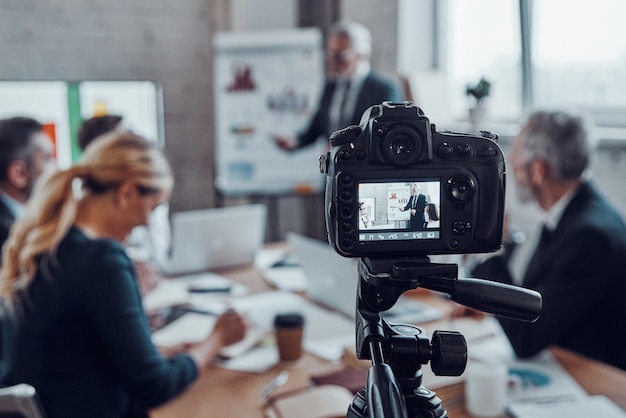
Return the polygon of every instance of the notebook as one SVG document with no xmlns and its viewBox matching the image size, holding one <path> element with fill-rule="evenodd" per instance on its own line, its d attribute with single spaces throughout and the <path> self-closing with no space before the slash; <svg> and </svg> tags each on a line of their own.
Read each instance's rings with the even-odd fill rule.
<svg viewBox="0 0 626 418">
<path fill-rule="evenodd" d="M 512 404 L 507 407 L 507 413 L 514 418 L 550 418 L 557 417 L 580 418 L 596 417 L 609 418 L 626 418 L 626 412 L 604 395 L 594 395 L 579 398 L 545 399 L 541 399 L 531 400 L 527 402 L 519 402 Z"/>
<path fill-rule="evenodd" d="M 359 258 L 345 258 L 336 253 L 330 244 L 295 233 L 287 233 L 287 241 L 291 249 L 293 258 L 301 265 L 307 280 L 307 294 L 310 299 L 319 304 L 342 313 L 352 318 L 355 317 L 358 276 L 357 265 Z M 401 296 L 394 306 L 387 311 L 381 312 L 381 316 L 390 321 L 404 323 L 419 323 L 442 318 L 444 313 L 439 308 L 406 296 Z"/>
<path fill-rule="evenodd" d="M 171 256 L 162 266 L 163 271 L 169 275 L 175 275 L 247 264 L 253 262 L 256 252 L 264 245 L 267 216 L 266 205 L 258 204 L 218 208 L 180 212 L 172 214 L 172 239 Z"/>
</svg>

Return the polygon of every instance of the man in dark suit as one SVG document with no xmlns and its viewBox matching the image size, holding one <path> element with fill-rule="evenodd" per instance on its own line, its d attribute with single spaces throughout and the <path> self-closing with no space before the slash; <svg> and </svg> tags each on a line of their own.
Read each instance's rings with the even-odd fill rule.
<svg viewBox="0 0 626 418">
<path fill-rule="evenodd" d="M 295 138 L 276 136 L 275 141 L 278 146 L 286 150 L 291 150 L 303 147 L 313 143 L 322 137 L 327 141 L 332 133 L 349 125 L 358 124 L 364 111 L 373 105 L 388 101 L 401 101 L 403 96 L 398 86 L 394 83 L 371 70 L 369 60 L 371 49 L 371 35 L 368 29 L 356 22 L 340 21 L 333 27 L 328 37 L 327 46 L 327 79 L 318 108 L 307 129 Z"/>
<path fill-rule="evenodd" d="M 2 246 L 7 239 L 11 228 L 17 217 L 21 215 L 24 205 L 29 198 L 36 180 L 47 170 L 54 166 L 53 149 L 52 142 L 43 130 L 43 126 L 36 120 L 24 117 L 15 117 L 7 119 L 0 120 L 0 265 L 2 261 Z M 0 332 L 0 343 L 3 338 Z"/>
<path fill-rule="evenodd" d="M 521 200 L 536 202 L 547 215 L 543 231 L 523 277 L 522 285 L 540 292 L 543 299 L 541 314 L 536 322 L 528 323 L 498 318 L 517 355 L 521 357 L 531 357 L 550 345 L 557 345 L 626 370 L 626 349 L 622 336 L 626 334 L 626 277 L 623 272 L 626 258 L 626 226 L 621 216 L 583 175 L 588 166 L 590 149 L 587 134 L 581 119 L 564 113 L 539 111 L 531 115 L 521 132 L 513 141 L 510 161 Z M 473 270 L 474 276 L 512 283 L 512 277 L 505 264 L 492 258 Z"/>
<path fill-rule="evenodd" d="M 8 119 L 0 120 L 0 248 L 8 237 L 10 229 L 16 217 L 20 215 L 24 205 L 29 197 L 35 182 L 43 172 L 53 165 L 53 147 L 49 137 L 44 133 L 42 125 L 34 119 L 22 117 L 15 117 Z"/>
<path fill-rule="evenodd" d="M 428 203 L 426 196 L 420 193 L 420 187 L 418 183 L 413 183 L 411 187 L 411 195 L 405 207 L 399 210 L 403 212 L 408 210 L 410 211 L 409 230 L 413 231 L 425 229 L 427 222 L 425 215 L 425 208 Z"/>
</svg>

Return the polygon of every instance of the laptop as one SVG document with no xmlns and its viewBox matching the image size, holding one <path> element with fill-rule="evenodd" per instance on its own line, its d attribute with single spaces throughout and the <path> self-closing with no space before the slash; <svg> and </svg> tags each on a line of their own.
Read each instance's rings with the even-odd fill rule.
<svg viewBox="0 0 626 418">
<path fill-rule="evenodd" d="M 292 252 L 292 256 L 302 267 L 308 283 L 307 294 L 311 300 L 321 305 L 342 313 L 352 318 L 355 318 L 358 277 L 357 258 L 345 258 L 336 253 L 328 243 L 291 232 L 287 236 L 287 240 Z M 404 323 L 419 323 L 443 318 L 443 311 L 439 308 L 403 295 L 399 299 L 393 307 L 387 311 L 381 312 L 381 316 L 390 321 Z"/>
<path fill-rule="evenodd" d="M 171 255 L 161 268 L 168 275 L 176 275 L 248 264 L 253 262 L 255 255 L 263 246 L 265 239 L 267 212 L 266 206 L 262 204 L 254 204 L 180 212 L 174 213 L 171 218 L 172 228 L 172 238 Z"/>
</svg>

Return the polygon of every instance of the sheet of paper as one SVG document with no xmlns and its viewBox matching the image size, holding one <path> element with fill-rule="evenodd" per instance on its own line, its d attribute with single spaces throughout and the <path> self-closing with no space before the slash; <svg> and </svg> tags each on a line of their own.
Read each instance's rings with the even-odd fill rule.
<svg viewBox="0 0 626 418">
<path fill-rule="evenodd" d="M 209 336 L 216 322 L 216 317 L 204 314 L 188 313 L 152 334 L 152 339 L 155 345 L 163 347 L 168 347 L 175 346 L 180 344 L 201 342 Z M 254 346 L 266 337 L 268 331 L 263 328 L 252 326 L 248 330 L 244 338 L 239 342 L 226 347 L 220 352 L 220 355 L 230 358 L 239 356 Z"/>
<path fill-rule="evenodd" d="M 300 267 L 276 267 L 272 268 L 268 268 L 260 271 L 261 276 L 271 285 L 280 290 L 285 290 L 297 292 L 300 291 L 305 292 L 308 288 L 308 281 L 303 269 Z"/>
<path fill-rule="evenodd" d="M 509 372 L 510 378 L 514 379 L 515 387 L 508 392 L 508 401 L 511 402 L 531 399 L 532 400 L 562 398 L 578 398 L 587 396 L 585 391 L 564 368 L 560 364 L 552 355 L 549 351 L 544 351 L 532 359 L 512 361 L 509 365 Z"/>
<path fill-rule="evenodd" d="M 249 350 L 236 357 L 218 361 L 217 365 L 221 367 L 233 370 L 256 373 L 263 373 L 271 368 L 279 362 L 278 352 L 274 346 L 260 346 Z"/>
<path fill-rule="evenodd" d="M 273 291 L 248 296 L 233 300 L 232 304 L 235 309 L 245 314 L 255 322 L 258 326 L 273 330 L 273 321 L 276 314 L 288 312 L 301 312 L 305 318 L 305 326 L 303 346 L 309 352 L 331 361 L 339 361 L 345 345 L 354 344 L 355 326 L 353 321 L 345 316 L 322 308 L 293 293 L 285 291 Z"/>
<path fill-rule="evenodd" d="M 273 265 L 286 257 L 288 253 L 288 251 L 284 249 L 272 248 L 265 248 L 258 251 L 255 255 L 254 265 L 257 270 L 263 270 L 272 267 Z"/>
<path fill-rule="evenodd" d="M 192 313 L 187 313 L 171 323 L 152 334 L 152 339 L 155 345 L 164 347 L 168 347 L 186 343 L 194 343 L 202 341 L 208 337 L 214 326 L 217 317 L 202 314 Z"/>
<path fill-rule="evenodd" d="M 159 282 L 157 287 L 145 295 L 143 299 L 143 305 L 145 310 L 148 311 L 156 310 L 176 305 L 188 303 L 189 299 L 189 294 L 186 289 L 186 286 L 172 279 L 164 279 Z"/>
<path fill-rule="evenodd" d="M 248 330 L 244 338 L 239 342 L 223 348 L 220 353 L 220 355 L 229 358 L 235 358 L 239 357 L 256 345 L 266 337 L 268 330 L 260 327 L 252 326 Z"/>
<path fill-rule="evenodd" d="M 552 418 L 556 417 L 579 418 L 599 417 L 606 418 L 626 418 L 626 412 L 606 397 L 601 395 L 594 395 L 581 398 L 565 399 L 555 399 L 549 402 L 519 402 L 508 407 L 507 412 L 514 418 Z"/>
<path fill-rule="evenodd" d="M 248 293 L 247 287 L 222 276 L 209 272 L 180 276 L 173 278 L 167 278 L 160 281 L 157 287 L 143 297 L 144 309 L 148 311 L 160 309 L 171 306 L 189 303 L 196 305 L 201 305 L 216 300 L 232 297 L 242 296 Z M 190 289 L 196 290 L 190 293 Z"/>
<path fill-rule="evenodd" d="M 332 417 L 344 416 L 354 398 L 352 393 L 347 389 L 341 386 L 333 385 L 323 385 L 319 386 L 314 386 L 305 390 L 279 397 L 272 402 L 269 407 L 272 411 L 266 410 L 265 414 L 272 417 L 307 418 Z"/>
</svg>

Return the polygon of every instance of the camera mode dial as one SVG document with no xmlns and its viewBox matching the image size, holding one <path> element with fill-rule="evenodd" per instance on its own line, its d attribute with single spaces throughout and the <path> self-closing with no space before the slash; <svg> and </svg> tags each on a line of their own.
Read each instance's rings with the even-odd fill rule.
<svg viewBox="0 0 626 418">
<path fill-rule="evenodd" d="M 356 125 L 352 125 L 332 133 L 329 139 L 331 144 L 333 147 L 348 143 L 353 141 L 358 138 L 362 131 L 360 127 Z"/>
<path fill-rule="evenodd" d="M 487 138 L 497 143 L 499 139 L 499 136 L 496 134 L 488 131 L 484 131 L 484 130 L 479 132 L 481 137 Z"/>
</svg>

